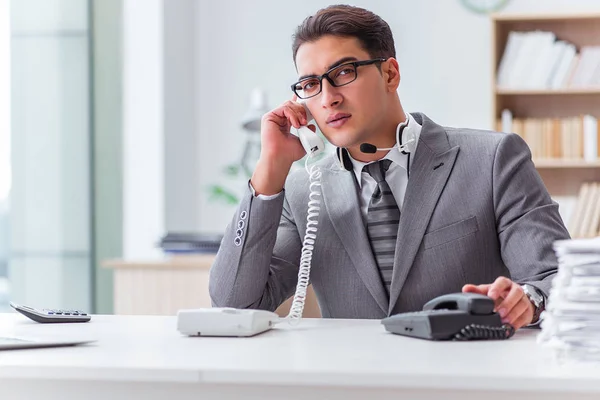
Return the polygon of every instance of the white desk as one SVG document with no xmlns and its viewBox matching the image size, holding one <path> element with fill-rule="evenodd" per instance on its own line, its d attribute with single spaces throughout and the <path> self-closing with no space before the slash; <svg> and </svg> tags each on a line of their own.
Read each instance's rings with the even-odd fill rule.
<svg viewBox="0 0 600 400">
<path fill-rule="evenodd" d="M 510 341 L 468 342 L 432 342 L 387 334 L 378 321 L 305 319 L 298 327 L 283 326 L 253 338 L 190 338 L 181 336 L 175 329 L 175 317 L 125 316 L 93 316 L 91 323 L 72 325 L 42 325 L 33 323 L 16 314 L 0 314 L 0 334 L 90 336 L 100 339 L 96 344 L 78 347 L 0 352 L 0 395 L 2 399 L 84 399 L 88 400 L 155 399 L 315 399 L 461 399 L 600 399 L 600 366 L 561 366 L 556 364 L 548 350 L 535 344 L 536 331 L 520 331 Z"/>
</svg>

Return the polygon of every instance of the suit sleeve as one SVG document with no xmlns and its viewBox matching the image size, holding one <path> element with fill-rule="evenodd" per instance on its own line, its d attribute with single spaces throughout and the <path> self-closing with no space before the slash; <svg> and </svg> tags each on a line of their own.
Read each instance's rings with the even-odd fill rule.
<svg viewBox="0 0 600 400">
<path fill-rule="evenodd" d="M 558 264 L 552 246 L 555 241 L 570 238 L 558 211 L 558 204 L 552 200 L 531 159 L 531 154 L 527 145 L 517 134 L 507 134 L 500 142 L 496 150 L 493 169 L 493 193 L 496 222 L 503 261 L 509 270 L 513 281 L 522 284 L 527 283 L 541 290 L 548 297 L 552 279 L 557 272 Z"/>
<path fill-rule="evenodd" d="M 285 196 L 285 191 L 271 199 L 263 199 L 253 196 L 252 192 L 248 189 L 226 230 L 218 253 L 210 271 L 209 290 L 213 306 L 261 309 L 273 311 L 293 294 L 296 285 L 301 251 L 301 242 L 298 231 Z"/>
</svg>

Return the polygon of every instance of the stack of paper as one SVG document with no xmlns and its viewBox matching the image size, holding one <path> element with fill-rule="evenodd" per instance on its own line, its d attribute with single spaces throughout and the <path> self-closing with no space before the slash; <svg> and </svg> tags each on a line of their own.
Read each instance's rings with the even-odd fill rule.
<svg viewBox="0 0 600 400">
<path fill-rule="evenodd" d="M 555 242 L 554 247 L 559 263 L 558 272 L 552 283 L 552 289 L 547 304 L 546 310 L 542 315 L 542 331 L 538 338 L 540 342 L 554 348 L 559 356 L 575 361 L 595 361 L 600 362 L 600 237 L 590 239 L 586 239 L 559 241 Z"/>
</svg>

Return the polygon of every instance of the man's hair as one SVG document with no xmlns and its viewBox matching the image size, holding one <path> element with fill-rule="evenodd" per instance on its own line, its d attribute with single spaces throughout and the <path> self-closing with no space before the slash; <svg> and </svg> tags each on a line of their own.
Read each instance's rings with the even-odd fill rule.
<svg viewBox="0 0 600 400">
<path fill-rule="evenodd" d="M 353 37 L 358 39 L 361 45 L 369 54 L 371 58 L 384 58 L 395 57 L 395 50 L 393 37 L 390 27 L 382 18 L 370 11 L 357 7 L 346 5 L 331 5 L 306 18 L 294 33 L 292 49 L 294 62 L 299 48 L 303 43 L 316 41 L 327 34 L 340 37 Z"/>
</svg>

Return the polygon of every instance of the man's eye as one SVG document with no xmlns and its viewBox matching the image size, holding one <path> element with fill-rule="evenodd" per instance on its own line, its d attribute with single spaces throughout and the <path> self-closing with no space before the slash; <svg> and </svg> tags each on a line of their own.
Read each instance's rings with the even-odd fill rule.
<svg viewBox="0 0 600 400">
<path fill-rule="evenodd" d="M 311 81 L 304 83 L 302 87 L 304 91 L 305 90 L 310 90 L 315 88 L 318 84 L 318 82 L 314 81 Z"/>
<path fill-rule="evenodd" d="M 350 67 L 346 68 L 344 68 L 339 71 L 337 75 L 345 75 L 349 74 L 354 73 L 354 69 Z"/>
</svg>

